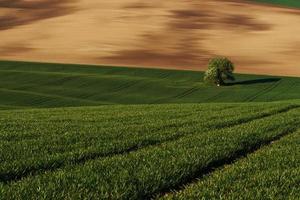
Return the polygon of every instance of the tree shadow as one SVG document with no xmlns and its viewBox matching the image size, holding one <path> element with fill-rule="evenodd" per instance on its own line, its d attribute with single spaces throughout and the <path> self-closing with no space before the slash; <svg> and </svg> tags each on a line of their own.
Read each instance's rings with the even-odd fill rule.
<svg viewBox="0 0 300 200">
<path fill-rule="evenodd" d="M 251 85 L 255 84 L 268 83 L 277 82 L 281 80 L 280 78 L 266 78 L 262 79 L 248 80 L 243 81 L 239 81 L 230 83 L 226 83 L 227 86 L 240 85 Z"/>
</svg>

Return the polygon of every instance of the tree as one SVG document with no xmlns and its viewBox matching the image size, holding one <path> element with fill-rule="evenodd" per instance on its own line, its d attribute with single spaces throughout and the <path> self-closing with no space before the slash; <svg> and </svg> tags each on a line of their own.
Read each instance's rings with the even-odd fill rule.
<svg viewBox="0 0 300 200">
<path fill-rule="evenodd" d="M 228 58 L 224 57 L 215 57 L 210 60 L 208 65 L 208 69 L 205 73 L 204 80 L 204 82 L 211 84 L 214 84 L 219 86 L 225 84 L 225 80 L 229 80 L 234 81 L 235 79 L 233 75 L 234 68 L 234 64 Z"/>
</svg>

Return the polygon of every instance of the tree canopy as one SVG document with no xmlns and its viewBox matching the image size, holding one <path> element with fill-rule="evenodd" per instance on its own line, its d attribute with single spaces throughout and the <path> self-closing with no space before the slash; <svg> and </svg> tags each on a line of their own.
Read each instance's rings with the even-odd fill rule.
<svg viewBox="0 0 300 200">
<path fill-rule="evenodd" d="M 234 75 L 233 77 L 234 66 L 233 62 L 228 59 L 229 58 L 223 57 L 215 57 L 210 60 L 208 64 L 208 69 L 205 73 L 204 80 L 206 83 L 213 84 L 220 86 L 220 85 L 224 85 L 226 80 L 231 80 L 231 81 L 235 80 Z"/>
</svg>

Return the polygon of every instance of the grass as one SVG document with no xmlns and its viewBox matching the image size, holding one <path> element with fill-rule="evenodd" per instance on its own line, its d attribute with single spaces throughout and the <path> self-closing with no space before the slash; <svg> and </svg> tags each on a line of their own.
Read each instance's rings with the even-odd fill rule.
<svg viewBox="0 0 300 200">
<path fill-rule="evenodd" d="M 112 67 L 0 61 L 0 199 L 147 199 L 156 198 L 179 199 L 236 199 L 264 199 L 285 198 L 296 199 L 299 194 L 294 188 L 299 181 L 298 165 L 299 161 L 298 156 L 300 117 L 300 78 L 247 75 L 237 74 L 237 81 L 224 87 L 208 86 L 202 83 L 203 72 Z"/>
<path fill-rule="evenodd" d="M 262 3 L 275 4 L 283 6 L 291 7 L 300 8 L 300 2 L 297 0 L 251 0 L 254 1 Z"/>
<path fill-rule="evenodd" d="M 0 137 L 2 141 L 2 151 L 0 155 L 4 160 L 0 165 L 0 180 L 4 181 L 13 180 L 40 169 L 56 168 L 74 162 L 81 162 L 93 158 L 104 157 L 119 154 L 143 147 L 159 144 L 168 141 L 175 140 L 186 135 L 190 134 L 195 126 L 205 132 L 229 126 L 272 115 L 279 112 L 284 112 L 291 107 L 286 105 L 275 107 L 266 105 L 258 106 L 233 107 L 228 105 L 202 107 L 204 106 L 189 105 L 180 107 L 181 112 L 177 112 L 178 106 L 154 106 L 106 107 L 105 109 L 93 108 L 49 111 L 41 110 L 30 112 L 1 112 L 1 125 L 2 129 Z M 219 115 L 226 119 L 220 120 L 216 119 Z M 238 115 L 232 115 L 233 112 L 238 112 Z M 123 114 L 115 114 L 121 110 Z M 50 120 L 44 116 L 51 116 Z M 87 120 L 82 119 L 83 114 Z M 35 117 L 31 118 L 33 112 Z M 197 126 L 192 124 L 197 123 Z"/>
<path fill-rule="evenodd" d="M 113 104 L 136 104 L 181 103 L 232 102 L 247 102 L 258 101 L 256 102 L 287 100 L 300 98 L 300 78 L 263 76 L 253 75 L 237 75 L 237 81 L 229 86 L 223 87 L 213 87 L 202 84 L 203 72 L 154 69 L 148 69 L 107 67 L 36 63 L 16 62 L 0 61 L 0 109 L 54 107 L 91 106 Z"/>
<path fill-rule="evenodd" d="M 22 110 L 0 111 L 1 168 L 0 196 L 6 199 L 77 199 L 81 198 L 92 199 L 140 199 L 153 197 L 163 192 L 175 189 L 188 182 L 198 175 L 211 170 L 215 167 L 224 165 L 224 161 L 235 159 L 242 155 L 246 155 L 259 147 L 294 131 L 299 125 L 300 104 L 296 102 L 286 103 L 214 104 L 209 104 L 113 106 L 82 108 L 69 108 Z"/>
<path fill-rule="evenodd" d="M 296 133 L 289 135 L 267 147 L 266 147 L 231 165 L 225 167 L 195 183 L 192 184 L 181 191 L 176 193 L 166 195 L 159 199 L 180 199 L 184 200 L 189 199 L 299 199 L 300 195 L 299 187 L 300 179 L 300 153 L 299 149 L 300 135 L 300 129 Z"/>
<path fill-rule="evenodd" d="M 275 108 L 268 106 L 249 106 L 233 108 L 229 105 L 221 106 L 209 106 L 205 108 L 201 106 L 191 105 L 179 107 L 175 106 L 132 106 L 128 107 L 112 106 L 99 109 L 95 107 L 81 109 L 59 110 L 52 111 L 42 110 L 27 111 L 7 112 L 2 112 L 0 115 L 2 131 L 0 137 L 2 141 L 2 151 L 0 155 L 4 160 L 0 165 L 0 180 L 5 181 L 23 176 L 36 170 L 42 169 L 57 168 L 72 162 L 79 162 L 94 158 L 114 155 L 151 145 L 159 144 L 166 141 L 175 140 L 192 132 L 193 124 L 198 122 L 197 127 L 203 131 L 212 130 L 267 116 L 290 108 L 286 106 L 282 106 Z M 219 116 L 226 117 L 226 119 L 218 120 L 214 118 Z M 232 116 L 232 112 L 239 112 L 239 115 Z M 123 113 L 118 113 L 121 109 Z M 177 112 L 179 108 L 181 112 Z"/>
</svg>

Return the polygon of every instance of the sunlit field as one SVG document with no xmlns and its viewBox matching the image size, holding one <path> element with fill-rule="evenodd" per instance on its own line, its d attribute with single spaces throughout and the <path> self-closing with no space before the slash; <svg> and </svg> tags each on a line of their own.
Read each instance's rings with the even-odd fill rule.
<svg viewBox="0 0 300 200">
<path fill-rule="evenodd" d="M 0 0 L 0 200 L 50 199 L 57 200 L 85 199 L 132 200 L 173 200 L 261 199 L 300 200 L 300 56 L 300 2 L 293 0 L 191 0 L 187 1 L 155 0 L 150 1 L 124 0 L 99 1 L 95 0 Z"/>
</svg>

